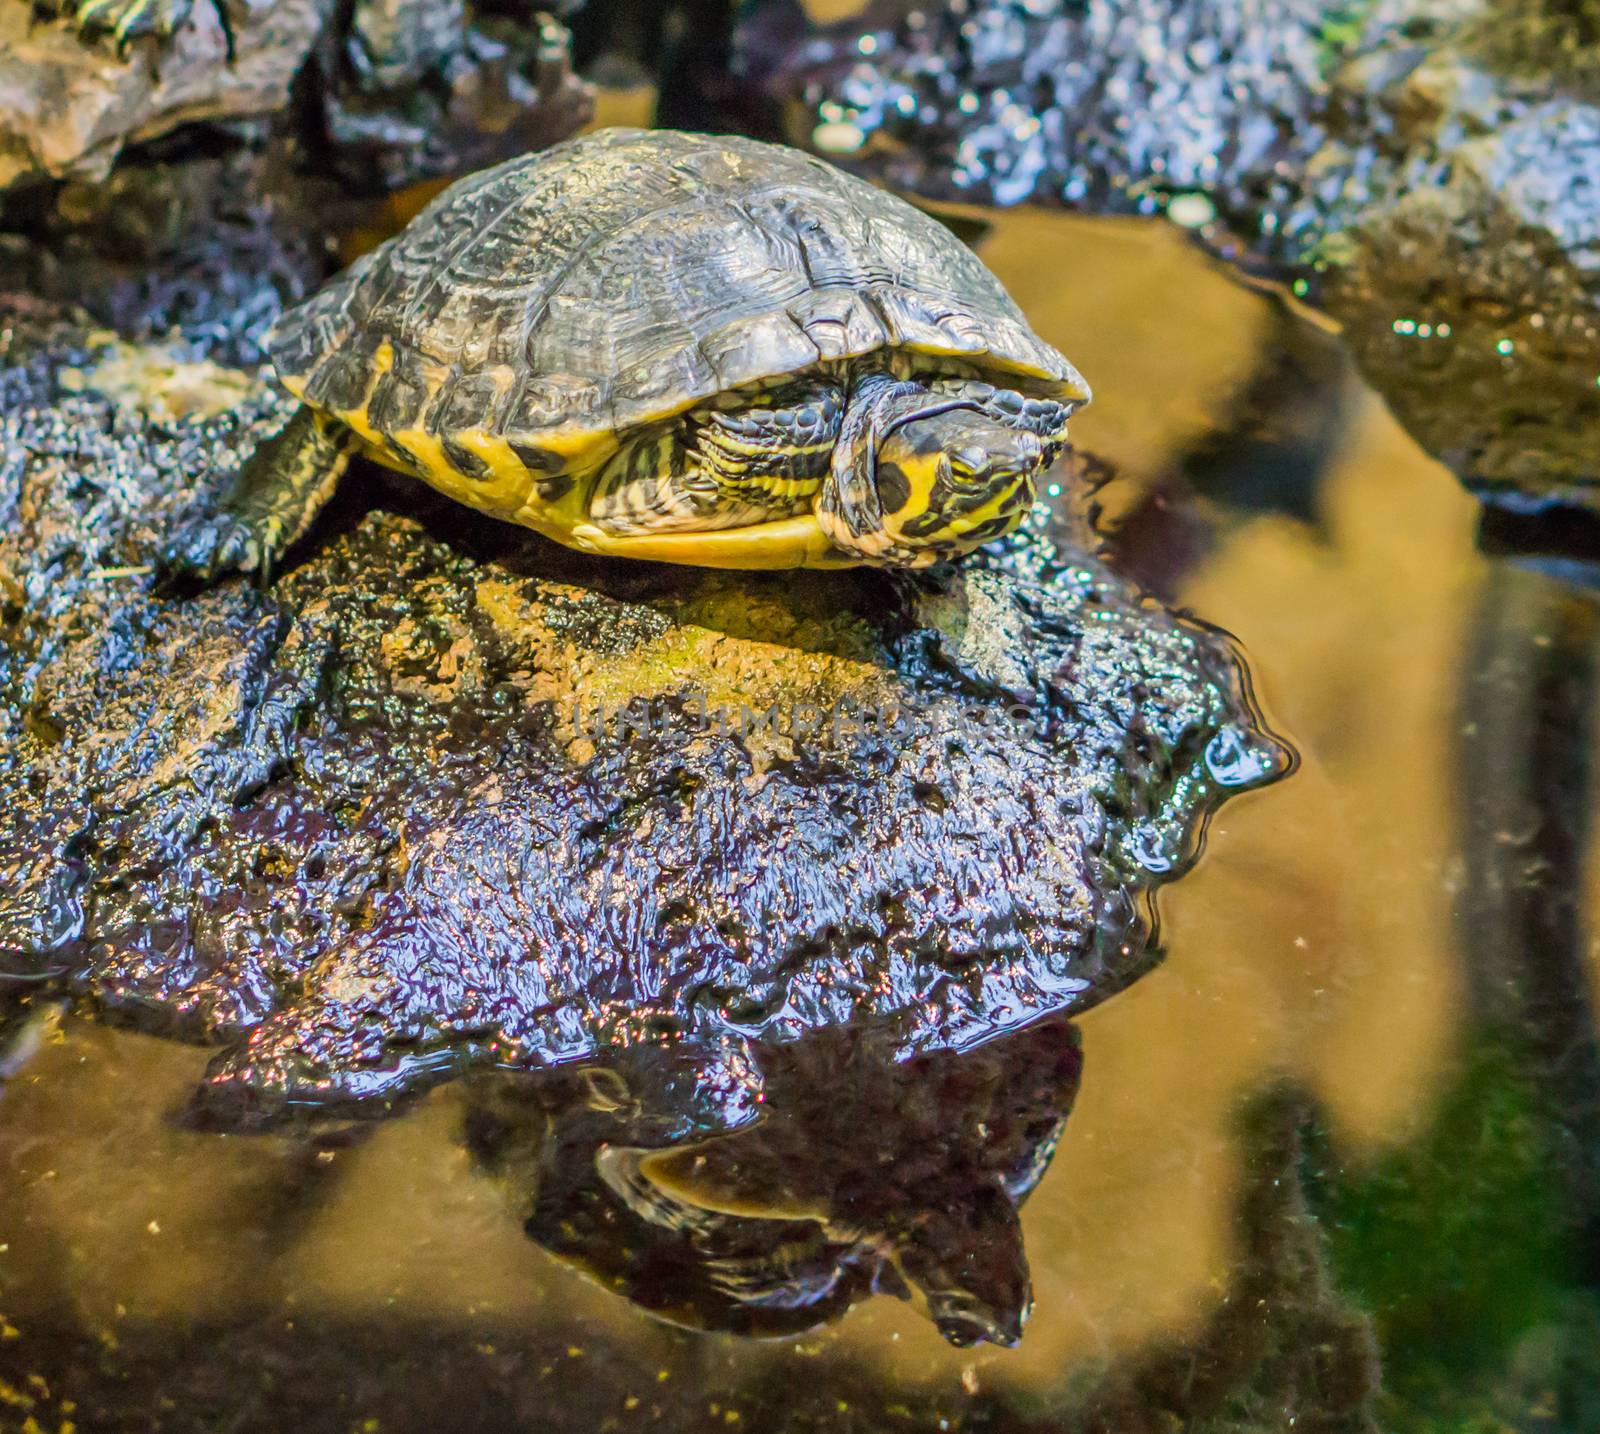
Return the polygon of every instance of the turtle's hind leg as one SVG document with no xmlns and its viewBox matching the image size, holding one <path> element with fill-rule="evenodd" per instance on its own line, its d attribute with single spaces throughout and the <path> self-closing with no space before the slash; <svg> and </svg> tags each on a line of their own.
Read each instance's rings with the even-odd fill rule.
<svg viewBox="0 0 1600 1434">
<path fill-rule="evenodd" d="M 258 572 L 264 582 L 283 553 L 304 534 L 330 496 L 359 441 L 351 430 L 314 410 L 302 406 L 277 435 L 261 444 L 241 467 L 235 485 L 220 507 L 183 525 L 163 549 L 161 565 L 166 574 L 210 580 L 229 572 Z"/>
<path fill-rule="evenodd" d="M 674 427 L 628 441 L 602 470 L 590 502 L 590 516 L 603 531 L 618 534 L 702 531 L 726 525 L 730 513 L 713 475 L 704 470 L 683 442 L 681 432 Z"/>
</svg>

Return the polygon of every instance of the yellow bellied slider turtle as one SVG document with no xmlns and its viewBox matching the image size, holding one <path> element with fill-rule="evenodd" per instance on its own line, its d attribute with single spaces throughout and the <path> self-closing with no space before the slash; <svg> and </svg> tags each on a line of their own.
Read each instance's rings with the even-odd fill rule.
<svg viewBox="0 0 1600 1434">
<path fill-rule="evenodd" d="M 454 499 L 588 552 L 718 567 L 920 566 L 965 552 L 1012 529 L 1032 502 L 1035 476 L 1058 452 L 1068 416 L 1090 393 L 1067 359 L 1037 337 L 989 269 L 940 224 L 894 197 L 796 150 L 740 138 L 610 128 L 480 172 L 442 193 L 410 225 L 279 320 L 268 346 L 281 381 L 305 406 L 245 469 L 226 509 L 182 532 L 167 556 L 174 567 L 200 573 L 265 567 L 308 526 L 352 449 L 423 479 Z"/>
</svg>

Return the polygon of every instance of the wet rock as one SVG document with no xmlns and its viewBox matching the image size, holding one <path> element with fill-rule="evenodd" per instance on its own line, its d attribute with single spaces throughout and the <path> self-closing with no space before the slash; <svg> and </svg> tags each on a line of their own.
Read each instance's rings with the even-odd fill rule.
<svg viewBox="0 0 1600 1434">
<path fill-rule="evenodd" d="M 290 85 L 333 9 L 331 0 L 278 0 L 245 8 L 198 2 L 171 36 L 139 40 L 120 54 L 114 39 L 90 40 L 68 19 L 42 20 L 29 0 L 0 0 L 0 189 L 25 176 L 104 179 L 124 144 L 147 139 L 193 121 L 271 113 L 288 103 Z"/>
<path fill-rule="evenodd" d="M 968 1052 L 942 1051 L 898 1061 L 893 1034 L 875 1028 L 821 1031 L 789 1045 L 758 1048 L 765 1099 L 760 1122 L 734 1134 L 663 1129 L 659 1111 L 609 1072 L 486 1087 L 475 1097 L 466 1122 L 468 1143 L 480 1164 L 503 1179 L 532 1239 L 646 1309 L 692 1327 L 765 1337 L 796 1333 L 826 1322 L 876 1291 L 915 1300 L 953 1343 L 1018 1343 L 1033 1300 L 1017 1211 L 1048 1167 L 1077 1089 L 1082 1058 L 1077 1033 L 1066 1020 L 1052 1017 Z"/>
<path fill-rule="evenodd" d="M 796 32 L 794 4 L 776 0 L 755 9 L 736 39 L 738 62 L 787 109 L 790 133 L 843 162 L 861 164 L 894 186 L 931 196 L 1002 205 L 1035 200 L 1156 214 L 1167 194 L 1198 188 L 1249 206 L 1272 184 L 1274 165 L 1304 166 L 1320 137 L 1303 126 L 1318 91 L 1324 6 L 1305 0 L 1284 4 L 1143 0 L 1067 5 L 1051 0 L 996 0 L 925 6 L 912 0 L 876 0 L 850 20 Z"/>
<path fill-rule="evenodd" d="M 989 203 L 1056 202 L 1098 213 L 1164 214 L 1237 263 L 1278 276 L 1339 320 L 1365 373 L 1424 445 L 1485 495 L 1521 501 L 1600 502 L 1600 70 L 1600 34 L 1587 10 L 1515 0 L 1442 5 L 1404 0 L 1334 10 L 1309 0 L 1273 5 L 1107 0 L 1080 6 L 1033 0 L 925 6 L 910 0 L 877 0 L 851 21 L 797 29 L 794 5 L 772 0 L 742 24 L 738 64 L 786 110 L 791 134 L 823 152 L 927 198 Z"/>
<path fill-rule="evenodd" d="M 1321 302 L 1338 318 L 1362 369 L 1414 435 L 1487 499 L 1517 507 L 1554 502 L 1600 505 L 1600 29 L 1587 38 L 1591 78 L 1573 77 L 1567 91 L 1550 69 L 1504 72 L 1492 31 L 1445 35 L 1436 48 L 1406 54 L 1397 74 L 1372 74 L 1402 27 L 1391 11 L 1388 25 L 1334 78 L 1399 138 L 1369 157 L 1352 155 L 1353 139 L 1342 134 L 1288 222 L 1310 238 Z"/>
<path fill-rule="evenodd" d="M 720 574 L 592 561 L 404 486 L 357 482 L 270 591 L 235 582 L 190 595 L 157 592 L 149 564 L 163 532 L 228 480 L 240 454 L 287 417 L 284 400 L 224 373 L 189 378 L 202 397 L 187 417 L 156 416 L 128 375 L 164 371 L 179 336 L 142 367 L 128 346 L 14 313 L 0 392 L 0 967 L 9 982 L 63 986 L 119 1019 L 220 1045 L 203 1102 L 216 1119 L 274 1116 L 294 1107 L 373 1106 L 475 1067 L 521 1070 L 606 1059 L 649 1088 L 662 1117 L 734 1127 L 757 1112 L 764 1080 L 752 1048 L 867 1019 L 890 1024 L 900 1056 L 966 1047 L 1044 1016 L 1081 1008 L 1133 979 L 1147 962 L 1143 895 L 1183 867 L 1214 804 L 1285 769 L 1284 751 L 1257 728 L 1235 654 L 1214 634 L 1179 622 L 1096 563 L 1026 534 L 1000 553 L 937 576 Z"/>
</svg>

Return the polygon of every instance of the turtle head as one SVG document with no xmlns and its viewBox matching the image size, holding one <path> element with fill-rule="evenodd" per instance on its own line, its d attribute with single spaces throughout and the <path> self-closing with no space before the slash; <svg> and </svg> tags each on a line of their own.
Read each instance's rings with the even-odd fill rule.
<svg viewBox="0 0 1600 1434">
<path fill-rule="evenodd" d="M 904 396 L 905 411 L 894 413 L 888 402 L 879 407 L 887 421 L 874 425 L 877 433 L 837 456 L 833 483 L 824 486 L 816 514 L 836 546 L 872 564 L 919 567 L 963 554 L 1014 529 L 1033 502 L 1035 478 L 1048 459 L 1047 446 L 1038 436 L 993 418 L 972 403 L 928 401 L 926 394 Z"/>
<path fill-rule="evenodd" d="M 939 557 L 955 556 L 1010 532 L 1034 500 L 1034 480 L 1045 459 L 1045 446 L 1035 434 L 1015 429 L 972 409 L 956 408 L 904 423 L 885 436 L 878 446 L 876 478 L 884 533 L 898 547 Z"/>
</svg>

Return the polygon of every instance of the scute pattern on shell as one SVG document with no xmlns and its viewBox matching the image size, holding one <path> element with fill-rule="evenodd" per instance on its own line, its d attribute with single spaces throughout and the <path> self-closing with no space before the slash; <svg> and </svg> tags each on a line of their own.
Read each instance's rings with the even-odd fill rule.
<svg viewBox="0 0 1600 1434">
<path fill-rule="evenodd" d="M 304 382 L 307 402 L 338 411 L 370 380 L 373 356 L 386 341 L 400 369 L 424 367 L 436 374 L 424 420 L 431 432 L 460 430 L 460 417 L 445 413 L 456 374 L 496 372 L 513 378 L 474 411 L 474 424 L 505 435 L 622 430 L 663 417 L 721 392 L 838 359 L 894 348 L 951 354 L 1055 384 L 1077 377 L 1062 355 L 1035 337 L 1019 310 L 984 264 L 939 223 L 898 199 L 798 151 L 739 138 L 612 128 L 474 174 L 443 193 L 406 228 L 279 322 L 270 350 L 281 375 Z"/>
</svg>

